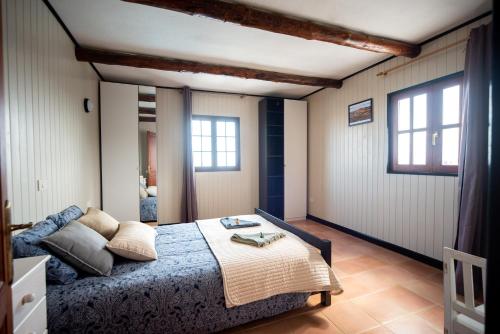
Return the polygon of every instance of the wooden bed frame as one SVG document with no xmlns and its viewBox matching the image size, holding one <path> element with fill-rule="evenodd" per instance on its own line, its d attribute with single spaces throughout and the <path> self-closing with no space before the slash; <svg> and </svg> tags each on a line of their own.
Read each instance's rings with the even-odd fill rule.
<svg viewBox="0 0 500 334">
<path fill-rule="evenodd" d="M 264 211 L 256 208 L 254 212 L 279 227 L 292 233 L 296 235 L 304 241 L 315 247 L 319 249 L 323 258 L 328 265 L 331 266 L 331 241 L 329 240 L 321 239 L 286 222 L 276 217 L 275 217 Z M 330 291 L 324 291 L 320 292 L 321 296 L 321 304 L 325 306 L 331 305 L 331 296 Z"/>
</svg>

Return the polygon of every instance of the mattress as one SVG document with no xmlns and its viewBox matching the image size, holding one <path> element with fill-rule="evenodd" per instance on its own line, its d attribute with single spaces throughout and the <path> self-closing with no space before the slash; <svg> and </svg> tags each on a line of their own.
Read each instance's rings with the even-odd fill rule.
<svg viewBox="0 0 500 334">
<path fill-rule="evenodd" d="M 110 277 L 84 277 L 69 285 L 47 285 L 48 328 L 50 333 L 206 333 L 214 332 L 255 320 L 279 314 L 303 306 L 306 302 L 309 295 L 304 293 L 297 293 L 278 295 L 267 299 L 228 309 L 226 307 L 221 273 L 218 263 L 195 223 L 157 227 L 158 234 L 156 245 L 159 257 L 157 261 L 141 263 L 115 259 L 115 266 Z"/>
<path fill-rule="evenodd" d="M 147 197 L 140 200 L 140 219 L 142 222 L 157 221 L 157 197 Z"/>
</svg>

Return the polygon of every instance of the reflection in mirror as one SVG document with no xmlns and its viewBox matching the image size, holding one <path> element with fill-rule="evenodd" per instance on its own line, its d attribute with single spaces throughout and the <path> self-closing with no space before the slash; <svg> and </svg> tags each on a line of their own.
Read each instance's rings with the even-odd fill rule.
<svg viewBox="0 0 500 334">
<path fill-rule="evenodd" d="M 139 155 L 140 165 L 139 175 L 140 217 L 141 222 L 157 223 L 157 156 L 156 133 L 156 91 L 155 87 L 139 86 L 139 142 Z"/>
</svg>

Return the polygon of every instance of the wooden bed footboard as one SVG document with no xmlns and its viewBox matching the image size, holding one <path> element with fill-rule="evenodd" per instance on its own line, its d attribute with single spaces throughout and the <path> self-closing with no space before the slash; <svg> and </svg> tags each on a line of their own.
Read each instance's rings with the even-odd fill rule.
<svg viewBox="0 0 500 334">
<path fill-rule="evenodd" d="M 326 263 L 331 267 L 331 241 L 329 240 L 319 238 L 280 219 L 271 215 L 263 210 L 256 208 L 254 212 L 279 227 L 292 233 L 296 235 L 304 241 L 317 248 L 321 251 L 321 254 Z M 331 305 L 331 296 L 330 291 L 320 291 L 321 297 L 321 304 L 325 306 Z"/>
</svg>

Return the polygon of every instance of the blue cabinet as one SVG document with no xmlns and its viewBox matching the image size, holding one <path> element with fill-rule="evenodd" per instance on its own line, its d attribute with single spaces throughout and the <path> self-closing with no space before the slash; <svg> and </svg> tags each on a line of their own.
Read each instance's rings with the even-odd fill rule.
<svg viewBox="0 0 500 334">
<path fill-rule="evenodd" d="M 284 100 L 277 98 L 267 98 L 259 101 L 259 207 L 263 210 L 281 219 L 284 219 Z"/>
</svg>

